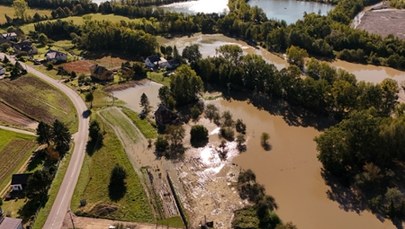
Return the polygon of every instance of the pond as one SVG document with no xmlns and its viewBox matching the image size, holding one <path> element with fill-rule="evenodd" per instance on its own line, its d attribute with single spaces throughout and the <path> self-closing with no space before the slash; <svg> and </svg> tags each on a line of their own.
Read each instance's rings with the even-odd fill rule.
<svg viewBox="0 0 405 229">
<path fill-rule="evenodd" d="M 327 4 L 309 1 L 283 0 L 250 0 L 249 3 L 252 6 L 257 6 L 263 9 L 266 14 L 268 18 L 272 19 L 283 20 L 290 24 L 295 22 L 298 20 L 303 18 L 305 12 L 308 13 L 319 13 L 325 16 L 334 6 Z M 170 4 L 162 6 L 164 8 L 176 12 L 192 14 L 201 13 L 214 13 L 223 14 L 228 12 L 229 10 L 227 6 L 228 0 L 198 0 L 196 1 L 190 1 Z"/>
</svg>

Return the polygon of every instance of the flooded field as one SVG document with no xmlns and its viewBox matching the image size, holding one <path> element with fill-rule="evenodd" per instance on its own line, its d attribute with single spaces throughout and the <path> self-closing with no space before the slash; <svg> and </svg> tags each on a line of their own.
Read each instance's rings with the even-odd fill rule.
<svg viewBox="0 0 405 229">
<path fill-rule="evenodd" d="M 176 163 L 163 163 L 172 177 L 177 177 L 180 196 L 185 206 L 195 223 L 201 220 L 204 215 L 216 222 L 217 228 L 229 228 L 233 210 L 244 205 L 231 185 L 234 181 L 240 169 L 251 169 L 256 173 L 259 183 L 265 185 L 268 194 L 274 197 L 279 206 L 277 212 L 284 221 L 291 221 L 301 229 L 326 228 L 367 228 L 374 229 L 395 228 L 391 221 L 381 221 L 374 215 L 367 211 L 355 212 L 347 209 L 351 207 L 342 202 L 338 203 L 330 198 L 330 188 L 321 175 L 321 165 L 317 158 L 316 143 L 312 140 L 321 133 L 316 128 L 301 124 L 304 120 L 295 119 L 289 111 L 270 104 L 270 112 L 259 109 L 247 101 L 227 100 L 221 99 L 206 101 L 218 106 L 222 111 L 228 110 L 233 114 L 234 119 L 241 118 L 247 125 L 247 152 L 240 154 L 231 154 L 227 161 L 220 161 L 214 152 L 220 141 L 216 133 L 216 126 L 206 120 L 200 120 L 210 131 L 210 144 L 204 148 L 187 150 L 184 160 Z M 161 39 L 161 44 L 168 45 L 176 45 L 180 51 L 186 46 L 192 44 L 198 44 L 204 57 L 216 55 L 215 49 L 224 44 L 235 44 L 241 46 L 245 53 L 254 53 L 263 56 L 269 63 L 276 63 L 279 69 L 288 65 L 284 59 L 263 49 L 256 49 L 241 41 L 221 35 L 206 35 L 198 34 L 194 36 L 170 40 Z M 399 82 L 405 80 L 405 73 L 391 68 L 368 65 L 354 64 L 338 60 L 329 64 L 335 67 L 343 69 L 354 74 L 360 80 L 374 83 L 378 83 L 387 78 L 391 78 Z M 155 108 L 158 103 L 157 95 L 160 85 L 146 81 L 147 82 L 121 91 L 113 92 L 115 96 L 124 101 L 134 110 L 139 111 L 139 98 L 143 92 L 147 94 L 151 103 Z M 260 143 L 260 135 L 264 132 L 270 133 L 271 151 L 264 151 Z M 186 134 L 191 126 L 186 124 Z M 399 97 L 404 99 L 403 90 Z M 232 150 L 232 142 L 227 146 Z M 315 123 L 320 120 L 311 120 Z"/>
<path fill-rule="evenodd" d="M 358 81 L 364 81 L 374 83 L 381 83 L 384 79 L 389 78 L 397 81 L 400 86 L 405 79 L 405 72 L 401 71 L 388 67 L 369 65 L 351 63 L 344 61 L 338 60 L 331 63 L 331 66 L 338 68 L 343 69 L 355 75 Z M 400 88 L 399 94 L 399 99 L 401 102 L 405 102 L 405 92 L 403 88 Z"/>
<path fill-rule="evenodd" d="M 193 44 L 197 44 L 199 46 L 199 50 L 204 58 L 209 56 L 213 56 L 217 55 L 216 49 L 224 45 L 237 45 L 241 47 L 245 54 L 254 54 L 261 55 L 267 62 L 275 65 L 279 70 L 287 66 L 287 62 L 282 58 L 270 52 L 263 48 L 250 46 L 250 45 L 243 41 L 228 37 L 222 34 L 204 34 L 198 33 L 191 36 L 185 36 L 173 39 L 168 39 L 160 38 L 160 45 L 165 45 L 176 46 L 181 54 L 184 48 Z"/>
<path fill-rule="evenodd" d="M 157 109 L 159 103 L 158 96 L 159 90 L 162 85 L 149 80 L 144 80 L 134 86 L 123 90 L 113 91 L 113 96 L 125 102 L 128 107 L 135 111 L 139 113 L 143 110 L 140 104 L 140 99 L 142 94 L 145 93 L 149 100 L 152 112 Z"/>
<path fill-rule="evenodd" d="M 234 117 L 243 119 L 247 126 L 247 151 L 234 159 L 235 163 L 246 169 L 252 169 L 255 173 L 259 182 L 265 186 L 268 194 L 272 195 L 279 206 L 277 212 L 284 221 L 291 221 L 301 229 L 328 228 L 328 229 L 355 228 L 379 229 L 384 228 L 393 228 L 392 222 L 381 222 L 369 212 L 346 212 L 335 202 L 329 199 L 327 193 L 329 189 L 321 175 L 321 163 L 317 160 L 316 143 L 312 140 L 321 133 L 313 127 L 289 126 L 282 116 L 273 115 L 264 110 L 260 110 L 245 101 L 226 101 L 221 99 L 212 102 L 222 110 L 230 110 Z M 262 132 L 268 132 L 270 137 L 271 151 L 264 151 L 260 144 L 260 136 Z"/>
<path fill-rule="evenodd" d="M 231 153 L 226 161 L 220 161 L 214 149 L 220 144 L 215 125 L 203 119 L 199 122 L 206 125 L 210 133 L 210 142 L 206 147 L 197 149 L 191 148 L 187 151 L 184 160 L 174 163 L 164 162 L 163 167 L 170 172 L 172 177 L 178 177 L 177 182 L 180 197 L 195 226 L 206 215 L 208 219 L 216 221 L 216 228 L 229 228 L 233 210 L 244 206 L 237 193 L 231 185 L 235 180 L 240 168 L 251 169 L 256 173 L 259 183 L 265 185 L 268 194 L 274 197 L 279 206 L 278 213 L 284 221 L 291 221 L 299 227 L 304 229 L 321 228 L 394 228 L 390 221 L 381 222 L 369 212 L 365 211 L 358 213 L 344 210 L 339 204 L 328 197 L 329 188 L 321 175 L 321 165 L 317 158 L 316 143 L 312 140 L 321 133 L 316 128 L 291 125 L 287 123 L 292 123 L 288 115 L 282 116 L 277 114 L 287 114 L 286 112 L 275 107 L 271 109 L 274 114 L 259 109 L 246 101 L 217 99 L 206 103 L 214 104 L 223 111 L 228 110 L 233 114 L 234 119 L 241 118 L 247 125 L 247 152 L 238 155 L 233 149 L 233 143 L 228 144 Z M 122 91 L 127 95 L 121 98 L 129 104 L 139 104 L 133 100 L 139 93 L 136 86 Z M 271 151 L 264 151 L 260 143 L 260 134 L 267 131 L 270 135 Z M 147 93 L 151 101 L 158 102 L 152 95 Z M 158 91 L 153 85 L 149 92 Z M 189 132 L 190 125 L 186 125 L 186 133 Z M 154 165 L 161 164 L 155 161 Z M 189 141 L 186 136 L 185 143 Z M 139 109 L 132 105 L 133 109 Z"/>
</svg>

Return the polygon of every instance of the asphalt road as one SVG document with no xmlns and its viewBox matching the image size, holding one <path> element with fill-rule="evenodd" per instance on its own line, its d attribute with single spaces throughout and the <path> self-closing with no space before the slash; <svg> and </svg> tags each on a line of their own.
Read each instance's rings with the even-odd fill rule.
<svg viewBox="0 0 405 229">
<path fill-rule="evenodd" d="M 28 72 L 33 74 L 62 91 L 73 103 L 76 110 L 79 123 L 78 132 L 74 134 L 74 147 L 68 168 L 53 205 L 43 228 L 44 229 L 58 229 L 62 227 L 63 221 L 66 214 L 70 207 L 70 204 L 75 187 L 78 179 L 85 155 L 85 149 L 88 139 L 89 118 L 83 117 L 83 113 L 88 109 L 82 98 L 73 90 L 62 83 L 40 72 L 33 68 L 22 63 Z M 0 52 L 0 58 L 3 59 L 5 54 Z M 14 62 L 12 57 L 8 56 L 10 61 Z"/>
</svg>

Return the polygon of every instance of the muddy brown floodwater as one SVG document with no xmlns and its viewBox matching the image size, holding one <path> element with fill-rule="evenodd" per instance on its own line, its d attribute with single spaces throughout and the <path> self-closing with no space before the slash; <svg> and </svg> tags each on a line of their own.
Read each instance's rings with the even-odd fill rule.
<svg viewBox="0 0 405 229">
<path fill-rule="evenodd" d="M 289 126 L 283 117 L 273 115 L 266 111 L 258 109 L 246 101 L 228 101 L 220 99 L 209 102 L 215 104 L 222 110 L 230 110 L 235 119 L 240 117 L 247 125 L 247 152 L 243 153 L 234 159 L 235 163 L 245 169 L 252 169 L 255 173 L 259 182 L 265 186 L 267 193 L 274 197 L 279 206 L 277 212 L 284 221 L 291 221 L 301 229 L 309 229 L 326 228 L 330 229 L 355 228 L 379 229 L 384 228 L 395 228 L 390 221 L 381 222 L 372 213 L 365 211 L 359 213 L 347 212 L 340 208 L 338 204 L 328 198 L 327 193 L 329 189 L 321 175 L 321 165 L 317 158 L 316 143 L 312 140 L 321 133 L 312 127 Z M 264 151 L 260 144 L 260 134 L 267 131 L 270 135 L 271 151 Z"/>
<path fill-rule="evenodd" d="M 176 46 L 181 54 L 184 48 L 191 45 L 196 44 L 199 46 L 199 50 L 204 58 L 210 56 L 216 56 L 216 49 L 224 45 L 236 45 L 240 46 L 245 54 L 254 54 L 261 55 L 266 62 L 274 64 L 279 70 L 287 66 L 286 61 L 282 58 L 270 52 L 263 48 L 250 46 L 250 45 L 243 41 L 228 37 L 224 35 L 220 34 L 204 34 L 198 33 L 191 36 L 187 36 L 179 37 L 174 39 L 170 39 L 160 38 L 160 44 L 165 45 Z"/>
</svg>

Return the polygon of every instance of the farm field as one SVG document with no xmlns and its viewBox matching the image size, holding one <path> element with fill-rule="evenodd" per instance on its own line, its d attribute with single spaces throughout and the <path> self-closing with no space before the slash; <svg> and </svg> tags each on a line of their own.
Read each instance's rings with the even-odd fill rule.
<svg viewBox="0 0 405 229">
<path fill-rule="evenodd" d="M 28 129 L 33 130 L 36 128 L 37 122 L 28 117 L 9 106 L 8 106 L 4 103 L 0 102 L 0 124 L 2 125 L 15 127 L 23 129 Z"/>
<path fill-rule="evenodd" d="M 14 12 L 15 14 L 14 8 L 10 6 L 1 6 L 0 4 L 0 24 L 5 23 L 6 21 L 5 15 L 7 15 L 11 17 L 14 17 Z M 29 16 L 33 16 L 36 12 L 41 15 L 45 15 L 49 17 L 51 16 L 51 12 L 50 10 L 34 9 L 30 9 L 27 11 L 27 15 Z"/>
<path fill-rule="evenodd" d="M 94 217 L 128 221 L 147 222 L 154 222 L 154 217 L 145 192 L 138 176 L 127 157 L 122 145 L 112 128 L 97 115 L 95 119 L 100 123 L 102 131 L 105 132 L 104 136 L 103 147 L 91 155 L 86 155 L 79 179 L 72 201 L 71 208 L 78 215 L 84 215 Z M 112 170 L 116 164 L 121 165 L 127 173 L 126 184 L 126 191 L 124 195 L 121 199 L 113 201 L 109 195 L 109 185 Z M 81 200 L 85 200 L 85 206 L 79 208 Z"/>
<path fill-rule="evenodd" d="M 10 180 L 11 179 L 11 175 L 19 170 L 23 164 L 27 161 L 35 147 L 36 146 L 35 137 L 13 132 L 0 129 L 0 191 L 3 190 Z"/>
<path fill-rule="evenodd" d="M 36 121 L 44 121 L 50 123 L 55 119 L 58 119 L 65 123 L 73 134 L 77 129 L 76 112 L 70 100 L 58 90 L 39 79 L 31 75 L 26 75 L 14 80 L 9 80 L 7 79 L 0 81 L 0 100 L 26 116 Z"/>
</svg>

